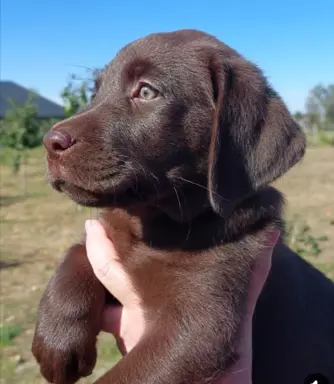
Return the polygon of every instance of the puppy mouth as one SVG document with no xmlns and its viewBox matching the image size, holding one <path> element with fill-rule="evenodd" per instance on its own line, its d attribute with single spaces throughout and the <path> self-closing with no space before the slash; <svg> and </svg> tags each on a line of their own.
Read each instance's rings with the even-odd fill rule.
<svg viewBox="0 0 334 384">
<path fill-rule="evenodd" d="M 57 191 L 61 193 L 65 193 L 68 197 L 76 203 L 83 206 L 95 208 L 104 208 L 113 207 L 126 208 L 132 206 L 136 206 L 144 204 L 149 200 L 157 200 L 151 196 L 152 194 L 151 188 L 146 189 L 145 187 L 139 189 L 133 185 L 130 181 L 121 183 L 113 188 L 109 186 L 103 189 L 90 190 L 64 179 L 55 179 L 50 181 L 51 186 Z M 155 188 L 152 192 L 156 194 Z"/>
<path fill-rule="evenodd" d="M 157 204 L 159 200 L 169 194 L 169 185 L 165 183 L 159 177 L 159 187 L 155 184 L 139 174 L 134 178 L 132 173 L 127 172 L 123 169 L 115 170 L 107 175 L 95 175 L 95 181 L 91 179 L 86 181 L 74 179 L 69 173 L 57 167 L 56 168 L 49 164 L 48 171 L 48 183 L 58 192 L 66 194 L 71 200 L 80 205 L 88 207 L 101 208 L 116 207 L 125 208 L 145 204 Z"/>
<path fill-rule="evenodd" d="M 91 191 L 68 181 L 63 179 L 58 179 L 50 181 L 51 186 L 57 191 L 57 192 L 69 194 L 70 196 L 74 193 L 75 195 L 79 194 L 90 195 L 96 195 L 97 193 L 98 192 Z"/>
<path fill-rule="evenodd" d="M 47 166 L 47 180 L 51 187 L 58 192 L 66 194 L 70 199 L 79 204 L 85 206 L 97 207 L 109 205 L 113 203 L 118 195 L 123 193 L 123 190 L 130 187 L 121 171 L 116 169 L 111 172 L 100 174 L 96 173 L 94 180 L 91 176 L 86 180 L 79 180 L 77 177 L 73 178 L 70 171 L 56 163 L 48 161 Z"/>
<path fill-rule="evenodd" d="M 58 192 L 62 193 L 63 191 L 63 186 L 65 186 L 66 182 L 63 180 L 57 179 L 57 180 L 50 182 L 51 186 Z"/>
<path fill-rule="evenodd" d="M 128 199 L 129 194 L 128 189 L 124 188 L 120 191 L 113 188 L 102 190 L 103 189 L 95 190 L 90 190 L 63 179 L 57 179 L 50 182 L 51 186 L 57 191 L 61 193 L 64 193 L 69 196 L 72 200 L 81 205 L 89 207 L 102 207 L 113 206 L 118 205 L 122 203 L 124 204 L 124 200 Z"/>
</svg>

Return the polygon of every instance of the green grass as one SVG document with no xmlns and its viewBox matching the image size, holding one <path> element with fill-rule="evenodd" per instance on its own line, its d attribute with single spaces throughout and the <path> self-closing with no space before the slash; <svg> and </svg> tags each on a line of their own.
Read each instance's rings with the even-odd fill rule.
<svg viewBox="0 0 334 384">
<path fill-rule="evenodd" d="M 55 192 L 45 183 L 43 152 L 40 147 L 29 152 L 27 171 L 27 183 L 28 195 L 22 196 L 21 175 L 13 176 L 10 167 L 11 151 L 0 150 L 1 172 L 0 226 L 1 272 L 1 320 L 4 336 L 0 346 L 1 359 L 0 384 L 35 384 L 44 383 L 39 373 L 39 369 L 30 351 L 38 304 L 47 282 L 64 251 L 82 233 L 85 219 L 96 215 L 96 210 L 80 209 L 66 197 Z M 304 256 L 330 277 L 334 279 L 334 195 L 333 191 L 334 179 L 334 147 L 310 148 L 307 152 L 305 160 L 293 169 L 277 183 L 277 187 L 285 193 L 287 200 L 286 217 L 291 220 L 298 216 L 297 227 L 306 225 L 311 229 L 305 234 L 301 235 L 301 241 L 296 245 L 305 247 L 310 235 L 317 241 L 321 251 L 316 257 L 311 245 Z M 120 358 L 113 339 L 110 335 L 102 334 L 99 340 L 99 358 L 94 374 L 80 383 L 91 383 Z M 327 236 L 328 241 L 318 242 L 318 237 Z"/>
<path fill-rule="evenodd" d="M 9 324 L 11 325 L 1 325 L 0 328 L 0 347 L 11 345 L 14 339 L 23 332 L 23 327 L 13 324 Z"/>
<path fill-rule="evenodd" d="M 327 131 L 321 130 L 314 134 L 308 134 L 307 137 L 308 144 L 309 146 L 318 147 L 330 146 L 334 147 L 334 131 Z"/>
</svg>

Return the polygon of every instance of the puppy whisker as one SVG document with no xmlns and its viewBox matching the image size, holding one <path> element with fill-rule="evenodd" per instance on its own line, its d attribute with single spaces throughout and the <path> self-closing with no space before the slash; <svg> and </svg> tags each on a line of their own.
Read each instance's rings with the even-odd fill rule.
<svg viewBox="0 0 334 384">
<path fill-rule="evenodd" d="M 190 217 L 190 213 L 189 208 L 186 197 L 185 197 L 184 193 L 181 188 L 179 191 L 179 192 L 181 195 L 184 202 L 184 206 L 185 206 L 187 213 L 187 217 Z M 191 231 L 191 220 L 188 220 L 188 229 L 186 237 L 186 241 L 188 241 L 190 237 Z"/>
<path fill-rule="evenodd" d="M 188 183 L 192 184 L 204 189 L 205 190 L 215 195 L 225 201 L 231 201 L 223 197 L 214 191 L 213 191 L 206 187 L 202 185 L 192 181 L 184 178 L 182 177 L 176 176 L 176 178 Z"/>
<path fill-rule="evenodd" d="M 178 202 L 180 213 L 181 219 L 183 219 L 183 214 L 182 207 L 178 193 L 176 187 L 175 189 L 175 185 L 173 188 L 175 192 Z"/>
</svg>

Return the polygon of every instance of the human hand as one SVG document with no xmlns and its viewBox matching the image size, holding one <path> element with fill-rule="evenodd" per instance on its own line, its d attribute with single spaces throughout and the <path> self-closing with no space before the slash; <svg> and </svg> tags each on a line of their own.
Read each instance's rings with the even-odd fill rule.
<svg viewBox="0 0 334 384">
<path fill-rule="evenodd" d="M 111 305 L 106 305 L 102 317 L 102 330 L 109 333 L 112 333 L 116 340 L 120 352 L 124 355 L 130 351 L 139 341 L 144 334 L 145 326 L 144 312 L 142 307 L 140 298 L 136 293 L 127 274 L 125 272 L 119 259 L 113 244 L 107 236 L 103 227 L 98 220 L 87 220 L 85 224 L 86 234 L 86 243 L 87 255 L 96 276 L 110 293 L 123 305 L 119 306 Z"/>
<path fill-rule="evenodd" d="M 96 220 L 88 220 L 86 224 L 86 245 L 88 258 L 97 277 L 110 293 L 120 302 L 123 306 L 106 306 L 103 315 L 103 330 L 113 334 L 120 350 L 123 355 L 127 354 L 139 341 L 145 332 L 145 322 L 144 313 L 141 301 L 124 270 L 113 245 L 107 236 L 101 223 Z M 249 289 L 247 309 L 243 324 L 240 333 L 238 345 L 239 359 L 218 379 L 216 384 L 250 384 L 252 371 L 252 319 L 257 300 L 262 290 L 270 269 L 272 252 L 279 236 L 279 231 L 274 231 L 269 234 L 265 250 L 259 255 L 254 267 Z"/>
</svg>

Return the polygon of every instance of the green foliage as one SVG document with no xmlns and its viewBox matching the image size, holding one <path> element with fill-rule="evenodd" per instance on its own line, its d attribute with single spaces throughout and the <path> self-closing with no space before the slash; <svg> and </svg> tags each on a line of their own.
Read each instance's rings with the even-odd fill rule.
<svg viewBox="0 0 334 384">
<path fill-rule="evenodd" d="M 332 131 L 318 130 L 320 131 L 318 131 L 314 133 L 307 133 L 307 137 L 308 145 L 311 146 L 333 146 L 334 148 L 334 130 Z"/>
<path fill-rule="evenodd" d="M 7 113 L 4 120 L 1 124 L 0 129 L 0 142 L 2 146 L 9 147 L 20 151 L 29 148 L 33 148 L 41 144 L 39 120 L 37 116 L 37 108 L 34 100 L 35 96 L 32 92 L 23 106 L 22 106 L 9 99 L 12 107 Z"/>
<path fill-rule="evenodd" d="M 99 70 L 87 70 L 90 76 L 83 80 L 75 74 L 71 74 L 68 83 L 65 87 L 61 93 L 61 97 L 63 100 L 65 107 L 65 113 L 68 118 L 86 107 L 88 104 L 94 91 L 95 83 L 95 79 L 99 72 Z"/>
<path fill-rule="evenodd" d="M 310 91 L 306 101 L 306 110 L 309 115 L 324 117 L 325 113 L 325 109 L 327 96 L 327 91 L 326 87 L 321 84 L 317 84 L 317 85 L 313 87 Z"/>
<path fill-rule="evenodd" d="M 320 145 L 327 145 L 334 146 L 334 131 L 333 133 L 321 130 L 320 130 L 317 135 L 318 137 L 318 141 Z"/>
<path fill-rule="evenodd" d="M 52 118 L 48 119 L 40 119 L 39 123 L 40 127 L 39 126 L 40 145 L 42 142 L 43 137 L 50 129 L 50 128 L 62 119 L 56 118 Z"/>
<path fill-rule="evenodd" d="M 65 107 L 65 111 L 66 117 L 70 117 L 86 106 L 88 102 L 88 97 L 87 93 L 88 87 L 87 82 L 82 82 L 78 87 L 73 80 L 73 75 L 71 81 L 66 85 L 61 94 Z"/>
<path fill-rule="evenodd" d="M 13 149 L 12 166 L 13 173 L 16 174 L 20 171 L 22 164 L 25 164 L 27 160 L 26 150 L 39 146 L 41 142 L 41 137 L 40 122 L 37 115 L 38 112 L 35 100 L 36 95 L 31 91 L 24 105 L 20 105 L 11 100 L 9 100 L 12 106 L 6 114 L 4 121 L 1 122 L 0 129 L 0 142 L 1 146 Z M 23 193 L 26 194 L 27 190 L 27 182 L 24 166 L 22 177 Z"/>
<path fill-rule="evenodd" d="M 15 325 L 1 325 L 0 328 L 0 346 L 7 346 L 11 344 L 15 338 L 23 332 L 23 328 L 21 326 Z"/>
<path fill-rule="evenodd" d="M 27 156 L 28 156 L 30 160 L 31 158 L 36 165 L 36 163 L 40 164 L 44 164 L 45 153 L 44 148 L 43 146 L 39 146 L 35 148 L 27 150 Z M 12 161 L 13 157 L 16 153 L 17 152 L 13 149 L 9 148 L 0 148 L 0 166 L 6 166 L 10 167 L 12 165 Z"/>
<path fill-rule="evenodd" d="M 312 257 L 317 257 L 322 253 L 321 243 L 328 241 L 328 236 L 323 236 L 317 237 L 312 234 L 311 229 L 306 223 L 301 223 L 296 216 L 291 220 L 287 227 L 288 241 L 289 246 L 298 254 L 303 257 L 307 258 Z"/>
<path fill-rule="evenodd" d="M 295 117 L 297 121 L 303 117 L 306 119 L 311 127 L 315 127 L 319 130 L 334 130 L 334 84 L 330 84 L 326 86 L 319 84 L 310 90 L 309 94 L 306 101 L 306 113 L 304 116 L 300 116 L 300 113 L 296 113 Z"/>
<path fill-rule="evenodd" d="M 302 112 L 298 111 L 296 111 L 293 116 L 296 121 L 299 122 L 304 118 L 304 114 Z"/>
</svg>

